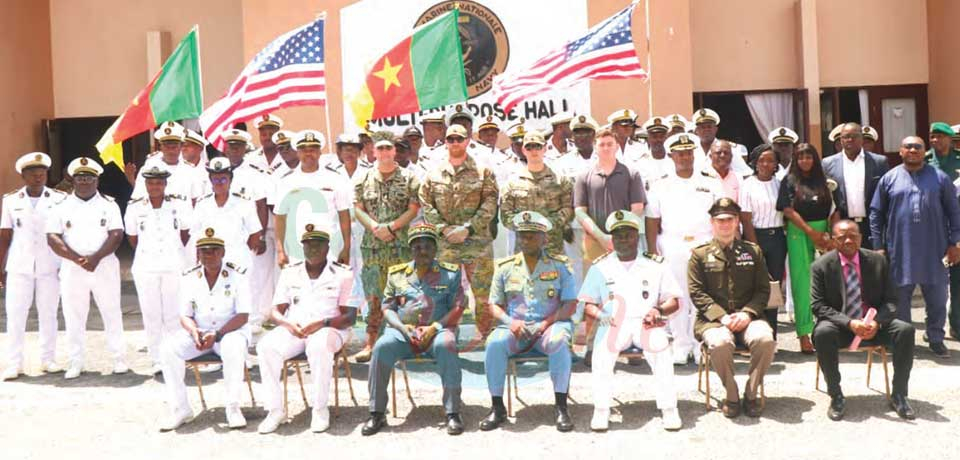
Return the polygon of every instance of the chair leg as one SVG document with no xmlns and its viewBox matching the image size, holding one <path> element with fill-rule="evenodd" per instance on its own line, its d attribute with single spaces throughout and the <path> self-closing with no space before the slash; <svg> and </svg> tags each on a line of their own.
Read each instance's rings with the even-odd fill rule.
<svg viewBox="0 0 960 460">
<path fill-rule="evenodd" d="M 701 352 L 701 357 L 698 361 L 698 392 L 703 392 L 703 383 L 702 383 L 704 358 L 703 357 L 703 352 Z"/>
<path fill-rule="evenodd" d="M 710 377 L 709 379 L 710 369 L 710 357 L 709 352 L 703 352 L 702 355 L 704 363 L 704 373 L 706 393 L 705 398 L 707 412 L 712 410 L 711 400 Z"/>
<path fill-rule="evenodd" d="M 759 386 L 760 391 L 761 401 L 761 409 L 765 408 L 766 399 L 765 394 L 765 385 L 762 379 Z"/>
<path fill-rule="evenodd" d="M 867 350 L 867 372 L 866 383 L 868 388 L 870 388 L 870 384 L 872 372 L 872 365 L 874 350 Z"/>
<path fill-rule="evenodd" d="M 508 417 L 513 417 L 512 408 L 512 402 L 513 396 L 511 392 L 511 377 L 512 373 L 511 371 L 513 367 L 513 362 L 508 362 L 507 371 L 507 379 L 506 383 L 507 397 L 507 409 Z"/>
<path fill-rule="evenodd" d="M 416 404 L 412 396 L 411 388 L 409 382 L 407 370 L 406 363 L 405 361 L 401 361 L 401 368 L 407 395 L 409 401 L 412 407 L 416 409 Z"/>
<path fill-rule="evenodd" d="M 358 406 L 357 400 L 354 395 L 354 392 L 352 384 L 352 376 L 350 364 L 345 353 L 342 357 L 342 362 L 344 367 L 346 380 L 348 385 L 350 396 L 354 406 Z"/>
<path fill-rule="evenodd" d="M 244 374 L 250 395 L 251 401 L 251 407 L 256 407 L 256 403 L 254 394 L 252 386 L 252 381 L 250 377 L 249 369 L 244 365 Z"/>
<path fill-rule="evenodd" d="M 289 362 L 284 361 L 283 366 L 281 377 L 283 389 L 283 408 L 285 414 L 289 415 L 288 404 L 288 370 Z"/>
<path fill-rule="evenodd" d="M 207 411 L 207 406 L 204 395 L 202 387 L 202 382 L 198 367 L 198 366 L 191 364 L 190 367 L 192 369 L 196 382 L 201 401 L 203 411 Z"/>
<path fill-rule="evenodd" d="M 820 370 L 819 361 L 817 358 L 815 366 L 815 390 L 819 392 Z"/>
<path fill-rule="evenodd" d="M 334 384 L 334 417 L 337 417 L 339 410 L 339 392 L 340 368 L 341 362 L 336 355 L 335 357 L 334 368 L 333 372 Z"/>
<path fill-rule="evenodd" d="M 306 408 L 309 408 L 307 397 L 305 393 L 304 382 L 302 375 L 300 363 L 298 362 L 294 364 L 300 388 L 302 399 Z"/>
<path fill-rule="evenodd" d="M 887 353 L 885 348 L 881 347 L 880 352 L 881 359 L 884 371 L 884 379 L 886 395 L 889 401 L 890 397 L 890 383 L 888 373 L 888 364 Z"/>
<path fill-rule="evenodd" d="M 397 419 L 396 389 L 395 387 L 396 385 L 396 369 L 394 368 L 391 373 L 391 398 L 392 416 Z"/>
</svg>

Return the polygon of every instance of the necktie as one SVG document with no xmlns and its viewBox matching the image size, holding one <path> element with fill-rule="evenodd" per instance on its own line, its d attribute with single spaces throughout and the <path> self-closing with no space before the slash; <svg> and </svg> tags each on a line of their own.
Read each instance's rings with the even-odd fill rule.
<svg viewBox="0 0 960 460">
<path fill-rule="evenodd" d="M 845 313 L 849 318 L 858 319 L 862 318 L 862 305 L 860 281 L 856 268 L 852 264 L 847 266 L 846 285 L 846 302 Z"/>
</svg>

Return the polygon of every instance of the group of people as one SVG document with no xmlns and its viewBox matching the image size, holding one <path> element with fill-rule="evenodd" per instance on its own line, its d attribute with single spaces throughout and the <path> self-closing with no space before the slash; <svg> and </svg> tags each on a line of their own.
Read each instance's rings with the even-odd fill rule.
<svg viewBox="0 0 960 460">
<path fill-rule="evenodd" d="M 327 140 L 318 130 L 287 131 L 279 117 L 266 114 L 255 121 L 260 148 L 242 128 L 226 131 L 223 155 L 207 159 L 204 136 L 171 121 L 160 125 L 154 135 L 160 149 L 141 166 L 125 168 L 134 192 L 123 217 L 115 200 L 97 191 L 102 165 L 83 156 L 68 164 L 73 189 L 66 193 L 46 186 L 50 157 L 40 152 L 26 154 L 15 163 L 25 185 L 3 197 L 0 225 L 0 260 L 5 259 L 8 350 L 4 381 L 22 374 L 24 333 L 28 309 L 37 300 L 43 372 L 60 372 L 54 359 L 58 301 L 63 304 L 69 359 L 64 378 L 76 378 L 83 372 L 86 321 L 91 293 L 102 317 L 114 373 L 128 372 L 120 309 L 120 269 L 115 252 L 125 235 L 135 251 L 132 268 L 154 373 L 163 373 L 170 412 L 161 429 L 172 430 L 193 418 L 184 386 L 184 361 L 210 353 L 221 356 L 227 393 L 226 416 L 229 427 L 246 426 L 239 404 L 249 347 L 255 344 L 267 415 L 258 428 L 268 434 L 287 421 L 280 384 L 285 360 L 305 353 L 314 377 L 311 429 L 320 433 L 330 426 L 327 401 L 335 356 L 348 344 L 356 319 L 366 310 L 366 338 L 354 361 L 369 362 L 370 415 L 361 432 L 371 436 L 386 426 L 387 385 L 396 361 L 422 355 L 437 360 L 448 434 L 462 433 L 459 324 L 472 313 L 478 332 L 466 347 L 482 346 L 491 406 L 479 429 L 494 430 L 506 421 L 503 392 L 509 358 L 531 352 L 546 355 L 554 391 L 557 430 L 574 429 L 567 405 L 575 322 L 585 323 L 587 365 L 591 366 L 594 409 L 590 427 L 601 432 L 609 426 L 614 364 L 622 351 L 638 347 L 652 369 L 664 429 L 681 429 L 673 369 L 706 351 L 725 388 L 723 414 L 760 416 L 757 391 L 776 351 L 777 309 L 769 307 L 771 280 L 785 282 L 803 352 L 816 352 L 831 395 L 830 418 L 844 416 L 836 352 L 857 337 L 893 347 L 895 374 L 890 406 L 903 418 L 915 417 L 906 397 L 914 344 L 909 298 L 919 284 L 927 304 L 926 335 L 932 352 L 943 357 L 947 296 L 959 303 L 960 207 L 954 183 L 960 156 L 952 144 L 955 131 L 943 122 L 931 125 L 929 153 L 922 138 L 909 136 L 901 144 L 902 165 L 890 169 L 883 157 L 863 148 L 864 135 L 872 130 L 849 122 L 838 128 L 841 151 L 825 159 L 787 126 L 772 130 L 766 143 L 747 154 L 743 146 L 716 138 L 720 116 L 711 109 L 698 109 L 688 121 L 680 115 L 653 117 L 641 124 L 632 110 L 614 111 L 603 128 L 589 115 L 557 114 L 546 133 L 521 120 L 506 129 L 509 148 L 494 147 L 501 127 L 493 116 L 478 121 L 465 105 L 429 114 L 400 135 L 362 130 L 337 137 L 335 154 L 323 152 Z M 744 346 L 751 350 L 749 377 L 742 396 L 733 377 L 733 351 Z M 951 333 L 957 335 L 960 309 L 951 308 Z"/>
</svg>

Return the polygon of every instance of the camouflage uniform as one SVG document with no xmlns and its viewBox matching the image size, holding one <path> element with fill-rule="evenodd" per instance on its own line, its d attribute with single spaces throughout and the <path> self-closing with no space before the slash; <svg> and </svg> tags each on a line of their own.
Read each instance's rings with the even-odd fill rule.
<svg viewBox="0 0 960 460">
<path fill-rule="evenodd" d="M 361 278 L 365 295 L 369 308 L 367 323 L 367 334 L 374 334 L 378 333 L 382 318 L 380 305 L 390 267 L 410 260 L 411 256 L 407 239 L 407 227 L 397 230 L 395 239 L 389 243 L 376 238 L 370 230 L 364 233 L 360 247 L 363 263 L 361 270 Z M 361 206 L 368 215 L 377 222 L 389 223 L 408 210 L 409 204 L 418 202 L 419 182 L 413 173 L 406 169 L 398 167 L 389 178 L 384 178 L 377 168 L 367 170 L 354 187 L 354 206 Z"/>
<path fill-rule="evenodd" d="M 573 218 L 573 184 L 569 179 L 557 175 L 550 167 L 545 167 L 541 172 L 534 172 L 524 169 L 516 173 L 507 185 L 502 194 L 501 205 L 501 222 L 508 223 L 512 222 L 515 215 L 526 210 L 539 212 L 549 219 L 553 227 L 548 234 L 546 249 L 549 254 L 564 254 L 563 235 Z"/>
<path fill-rule="evenodd" d="M 486 167 L 478 166 L 476 161 L 468 155 L 460 166 L 455 167 L 447 161 L 435 165 L 419 189 L 419 196 L 426 222 L 436 226 L 441 235 L 445 227 L 469 224 L 470 234 L 462 244 L 451 244 L 441 237 L 437 259 L 443 262 L 463 265 L 474 295 L 477 307 L 476 316 L 479 329 L 484 335 L 489 329 L 490 318 L 484 313 L 493 273 L 491 222 L 496 215 L 498 202 L 498 189 L 493 172 Z"/>
</svg>

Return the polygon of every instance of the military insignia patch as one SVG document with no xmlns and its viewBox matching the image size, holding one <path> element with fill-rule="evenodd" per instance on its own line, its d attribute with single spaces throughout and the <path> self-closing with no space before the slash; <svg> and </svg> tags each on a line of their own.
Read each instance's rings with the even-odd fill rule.
<svg viewBox="0 0 960 460">
<path fill-rule="evenodd" d="M 539 275 L 539 279 L 543 281 L 550 281 L 558 279 L 559 275 L 558 271 L 554 270 L 553 271 L 543 272 Z"/>
</svg>

